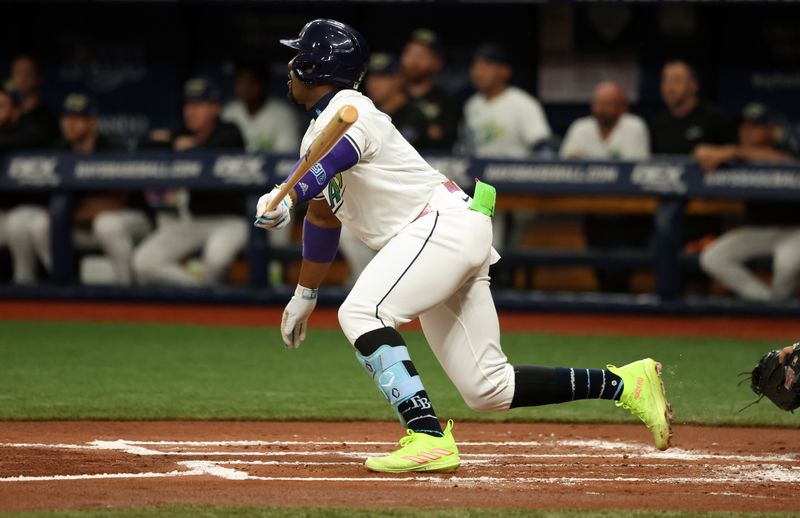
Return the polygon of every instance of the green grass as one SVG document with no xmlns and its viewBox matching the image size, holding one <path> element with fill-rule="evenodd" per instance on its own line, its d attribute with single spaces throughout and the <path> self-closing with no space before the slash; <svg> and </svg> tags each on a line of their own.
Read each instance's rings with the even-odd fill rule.
<svg viewBox="0 0 800 518">
<path fill-rule="evenodd" d="M 540 510 L 484 509 L 455 509 L 441 510 L 409 509 L 405 510 L 389 509 L 313 508 L 270 508 L 224 507 L 168 506 L 164 507 L 129 509 L 74 510 L 61 510 L 49 512 L 31 512 L 0 514 L 0 516 L 12 516 L 16 518 L 130 518 L 162 517 L 177 518 L 208 518 L 220 516 L 239 518 L 369 518 L 376 517 L 414 518 L 421 516 L 436 518 L 516 518 L 520 517 L 559 518 L 578 515 L 582 518 L 616 518 L 620 516 L 645 517 L 654 515 L 671 518 L 690 518 L 697 517 L 720 518 L 773 518 L 791 516 L 786 513 L 743 513 L 721 512 L 654 511 L 610 510 L 597 511 L 579 510 L 560 510 L 556 511 Z"/>
<path fill-rule="evenodd" d="M 0 322 L 0 419 L 256 419 L 393 420 L 391 410 L 356 361 L 352 349 L 339 331 L 312 329 L 300 350 L 286 351 L 275 328 L 206 327 L 182 325 L 22 322 Z M 747 385 L 737 386 L 737 373 L 750 370 L 765 351 L 774 347 L 772 342 L 706 338 L 688 339 L 592 337 L 510 333 L 503 336 L 503 347 L 512 362 L 597 368 L 611 362 L 619 365 L 648 355 L 665 364 L 665 383 L 679 423 L 797 426 L 799 417 L 779 410 L 766 400 L 740 414 L 736 411 L 756 398 Z M 420 332 L 405 332 L 412 355 L 440 416 L 476 420 L 596 422 L 636 422 L 634 418 L 606 401 L 584 401 L 495 414 L 477 414 L 466 406 L 428 349 Z"/>
</svg>

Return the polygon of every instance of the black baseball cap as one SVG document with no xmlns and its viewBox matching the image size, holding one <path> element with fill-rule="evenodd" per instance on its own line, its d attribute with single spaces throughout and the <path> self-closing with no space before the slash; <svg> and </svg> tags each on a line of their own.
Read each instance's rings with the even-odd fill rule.
<svg viewBox="0 0 800 518">
<path fill-rule="evenodd" d="M 412 32 L 409 41 L 419 43 L 428 47 L 439 56 L 443 56 L 443 49 L 437 33 L 430 29 L 426 28 L 418 28 Z"/>
<path fill-rule="evenodd" d="M 71 93 L 65 97 L 62 108 L 62 115 L 74 115 L 87 117 L 97 116 L 97 107 L 93 98 L 89 95 L 85 93 L 76 93 Z"/>
<path fill-rule="evenodd" d="M 508 51 L 503 45 L 495 43 L 486 43 L 479 46 L 476 50 L 474 55 L 474 59 L 480 59 L 497 64 L 510 65 L 511 61 L 510 53 Z"/>
<path fill-rule="evenodd" d="M 384 75 L 397 75 L 401 70 L 399 61 L 393 54 L 379 52 L 371 55 L 368 68 L 371 74 Z"/>
<path fill-rule="evenodd" d="M 768 125 L 781 125 L 785 120 L 784 116 L 778 112 L 775 111 L 765 104 L 760 102 L 750 102 L 743 107 L 741 117 L 742 121 L 752 122 L 752 123 Z"/>
<path fill-rule="evenodd" d="M 215 81 L 209 77 L 205 76 L 196 76 L 189 79 L 184 86 L 184 102 L 201 101 L 221 102 L 221 92 Z"/>
</svg>

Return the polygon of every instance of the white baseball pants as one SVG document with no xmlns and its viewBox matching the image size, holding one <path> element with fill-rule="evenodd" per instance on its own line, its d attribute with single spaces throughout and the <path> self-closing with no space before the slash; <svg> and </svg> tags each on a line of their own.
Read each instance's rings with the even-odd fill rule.
<svg viewBox="0 0 800 518">
<path fill-rule="evenodd" d="M 742 298 L 752 300 L 786 299 L 792 296 L 797 289 L 800 275 L 800 228 L 792 227 L 764 227 L 746 226 L 725 233 L 709 246 L 700 256 L 701 265 L 704 271 Z M 773 256 L 773 279 L 770 287 L 746 268 L 745 262 L 753 258 Z"/>
<path fill-rule="evenodd" d="M 159 219 L 158 230 L 141 243 L 134 253 L 133 266 L 138 284 L 163 284 L 185 286 L 195 286 L 219 283 L 233 260 L 246 244 L 248 233 L 248 224 L 244 217 L 221 215 L 219 216 L 193 216 L 188 219 L 168 218 Z M 181 265 L 181 261 L 201 249 L 202 273 L 200 277 L 194 275 Z"/>
<path fill-rule="evenodd" d="M 73 233 L 73 241 L 76 248 L 84 250 L 99 247 L 111 260 L 119 284 L 130 284 L 132 280 L 131 267 L 131 258 L 134 242 L 144 237 L 150 230 L 149 221 L 143 212 L 129 209 L 101 212 L 93 219 L 91 232 L 77 228 Z M 50 235 L 50 219 L 49 212 L 45 207 L 24 205 L 14 208 L 9 212 L 6 223 L 6 233 L 14 264 L 14 282 L 22 284 L 35 282 L 36 263 L 37 257 L 48 271 L 52 270 L 52 259 Z"/>
<path fill-rule="evenodd" d="M 395 328 L 419 317 L 426 338 L 434 354 L 469 406 L 478 411 L 493 411 L 509 409 L 514 393 L 514 371 L 501 348 L 499 323 L 489 287 L 489 265 L 497 259 L 492 247 L 492 224 L 490 218 L 467 208 L 467 202 L 431 204 L 434 211 L 411 223 L 388 243 L 367 266 L 339 310 L 339 323 L 351 344 L 364 333 L 387 326 Z M 460 201 L 464 194 L 453 193 L 453 198 Z"/>
</svg>

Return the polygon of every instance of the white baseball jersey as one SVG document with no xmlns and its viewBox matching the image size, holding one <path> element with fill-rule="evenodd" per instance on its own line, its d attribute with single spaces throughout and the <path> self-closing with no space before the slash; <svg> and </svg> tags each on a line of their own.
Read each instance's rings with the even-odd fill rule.
<svg viewBox="0 0 800 518">
<path fill-rule="evenodd" d="M 623 114 L 610 134 L 607 139 L 603 140 L 596 119 L 590 116 L 578 119 L 570 125 L 561 147 L 560 156 L 567 158 L 591 158 L 606 159 L 610 158 L 625 159 L 644 159 L 649 157 L 650 153 L 649 133 L 646 125 L 640 117 L 630 114 Z"/>
<path fill-rule="evenodd" d="M 340 108 L 346 104 L 355 105 L 360 117 L 345 135 L 359 150 L 360 160 L 356 165 L 336 177 L 322 193 L 334 213 L 350 231 L 378 252 L 363 270 L 339 311 L 339 320 L 345 335 L 352 344 L 367 332 L 386 327 L 398 327 L 418 317 L 434 353 L 469 405 L 480 410 L 501 410 L 509 408 L 514 394 L 515 373 L 500 347 L 499 326 L 489 286 L 489 267 L 498 259 L 492 248 L 492 220 L 482 213 L 469 209 L 470 197 L 448 183 L 443 175 L 429 166 L 393 126 L 388 116 L 378 110 L 368 98 L 353 90 L 344 90 L 336 94 L 307 131 L 301 146 L 303 152 Z"/>
<path fill-rule="evenodd" d="M 223 120 L 236 124 L 244 136 L 247 152 L 293 152 L 297 149 L 299 133 L 299 124 L 297 116 L 288 103 L 280 99 L 270 98 L 257 113 L 251 115 L 241 101 L 233 101 L 226 106 L 221 116 Z"/>
<path fill-rule="evenodd" d="M 393 237 L 417 217 L 431 199 L 435 188 L 448 179 L 429 165 L 403 137 L 393 125 L 389 116 L 378 110 L 370 99 L 355 90 L 342 90 L 336 94 L 317 118 L 311 121 L 301 143 L 301 157 L 306 153 L 311 144 L 328 123 L 344 105 L 352 105 L 358 110 L 359 118 L 345 135 L 356 148 L 360 157 L 358 163 L 350 169 L 337 175 L 322 192 L 331 209 L 344 226 L 371 248 L 379 250 Z"/>
<path fill-rule="evenodd" d="M 495 98 L 488 100 L 480 93 L 473 95 L 467 102 L 464 109 L 465 124 L 470 140 L 468 144 L 471 152 L 478 156 L 489 157 L 504 157 L 523 158 L 531 156 L 533 146 L 539 141 L 550 137 L 551 131 L 540 103 L 526 92 L 511 85 Z"/>
</svg>

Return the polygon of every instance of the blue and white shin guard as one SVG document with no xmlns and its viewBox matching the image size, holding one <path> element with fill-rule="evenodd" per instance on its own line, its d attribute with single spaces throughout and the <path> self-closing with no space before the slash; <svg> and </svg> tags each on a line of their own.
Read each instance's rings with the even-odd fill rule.
<svg viewBox="0 0 800 518">
<path fill-rule="evenodd" d="M 366 333 L 356 340 L 357 359 L 370 375 L 383 396 L 392 406 L 400 421 L 405 427 L 417 432 L 438 436 L 442 435 L 441 427 L 419 376 L 410 358 L 407 348 L 398 332 L 394 329 L 388 327 Z"/>
</svg>

